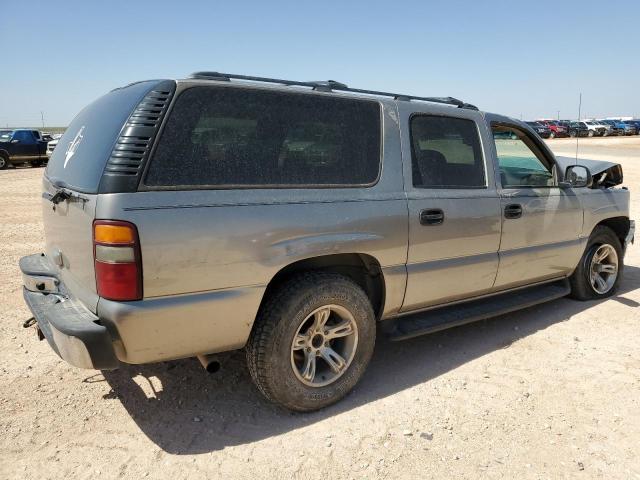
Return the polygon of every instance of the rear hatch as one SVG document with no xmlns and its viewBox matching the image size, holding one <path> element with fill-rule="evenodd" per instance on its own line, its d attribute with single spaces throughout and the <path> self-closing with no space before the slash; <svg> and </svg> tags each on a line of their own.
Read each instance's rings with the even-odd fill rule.
<svg viewBox="0 0 640 480">
<path fill-rule="evenodd" d="M 58 270 L 58 275 L 70 294 L 82 301 L 95 314 L 98 300 L 96 285 L 93 254 L 93 223 L 101 189 L 101 182 L 108 160 L 118 156 L 124 128 L 130 128 L 130 117 L 140 103 L 160 81 L 147 81 L 114 90 L 89 105 L 77 115 L 61 138 L 49 161 L 43 180 L 43 216 L 45 235 L 45 253 Z M 54 205 L 50 198 L 61 189 L 72 195 Z"/>
</svg>

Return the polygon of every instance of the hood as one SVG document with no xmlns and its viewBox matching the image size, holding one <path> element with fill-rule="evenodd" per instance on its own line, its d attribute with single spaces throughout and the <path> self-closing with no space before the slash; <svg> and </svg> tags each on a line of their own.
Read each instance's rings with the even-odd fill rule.
<svg viewBox="0 0 640 480">
<path fill-rule="evenodd" d="M 619 185 L 623 182 L 623 173 L 621 165 L 618 163 L 600 160 L 584 159 L 579 158 L 576 163 L 575 157 L 564 157 L 558 156 L 556 159 L 563 172 L 568 166 L 578 164 L 588 168 L 592 175 L 594 180 L 593 184 L 593 188 L 603 187 L 608 188 Z"/>
</svg>

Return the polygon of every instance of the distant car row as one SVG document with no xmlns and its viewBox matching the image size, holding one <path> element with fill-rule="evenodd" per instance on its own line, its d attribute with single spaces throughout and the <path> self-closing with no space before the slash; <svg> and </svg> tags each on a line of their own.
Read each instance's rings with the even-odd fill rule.
<svg viewBox="0 0 640 480">
<path fill-rule="evenodd" d="M 640 134 L 640 119 L 626 120 L 602 119 L 604 120 L 588 120 L 580 121 L 558 120 L 550 120 L 528 121 L 526 123 L 543 138 L 568 137 L 588 137 L 601 136 L 624 135 L 636 135 Z"/>
<path fill-rule="evenodd" d="M 62 134 L 53 134 L 43 133 L 37 130 L 27 129 L 7 129 L 5 130 L 0 130 L 0 169 L 4 169 L 11 165 L 29 164 L 34 167 L 38 167 L 46 164 L 61 135 Z"/>
</svg>

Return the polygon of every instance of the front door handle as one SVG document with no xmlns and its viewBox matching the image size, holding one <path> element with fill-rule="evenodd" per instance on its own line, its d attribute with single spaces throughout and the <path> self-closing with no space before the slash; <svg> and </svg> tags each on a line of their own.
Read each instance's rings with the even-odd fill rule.
<svg viewBox="0 0 640 480">
<path fill-rule="evenodd" d="M 444 213 L 442 209 L 426 209 L 420 211 L 420 217 L 419 215 L 421 225 L 429 226 L 442 224 L 444 221 Z"/>
<path fill-rule="evenodd" d="M 523 212 L 522 207 L 520 204 L 510 204 L 504 207 L 504 217 L 507 219 L 516 219 L 521 217 Z"/>
</svg>

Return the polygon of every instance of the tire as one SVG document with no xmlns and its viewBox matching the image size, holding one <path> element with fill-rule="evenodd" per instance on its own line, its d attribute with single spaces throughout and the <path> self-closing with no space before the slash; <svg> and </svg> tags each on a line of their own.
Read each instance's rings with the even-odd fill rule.
<svg viewBox="0 0 640 480">
<path fill-rule="evenodd" d="M 569 131 L 569 137 L 574 138 L 578 135 L 577 134 L 575 131 L 571 131 L 570 133 Z"/>
<path fill-rule="evenodd" d="M 615 293 L 622 275 L 624 266 L 623 259 L 623 250 L 619 239 L 610 228 L 603 226 L 597 226 L 590 236 L 584 253 L 577 268 L 569 279 L 571 287 L 571 297 L 580 300 L 589 300 L 609 297 Z M 615 275 L 603 271 L 598 274 L 603 283 L 596 280 L 595 285 L 591 278 L 595 270 L 601 270 L 605 265 L 616 264 Z M 593 257 L 603 255 L 607 249 L 611 250 L 610 254 L 599 263 Z"/>
<path fill-rule="evenodd" d="M 549 135 L 549 139 L 554 139 L 555 137 L 555 133 L 552 131 Z"/>
<path fill-rule="evenodd" d="M 589 130 L 587 135 L 588 137 L 592 137 L 594 136 L 594 132 L 593 130 Z"/>
<path fill-rule="evenodd" d="M 261 308 L 246 347 L 247 364 L 253 380 L 260 392 L 269 400 L 293 411 L 306 412 L 317 410 L 335 403 L 352 390 L 363 374 L 371 358 L 375 344 L 376 328 L 375 316 L 370 302 L 364 291 L 348 278 L 338 274 L 310 272 L 296 276 L 284 284 L 268 298 Z M 320 338 L 329 331 L 343 334 L 332 339 Z M 333 361 L 335 367 L 341 367 L 340 371 L 332 370 L 326 356 Z M 318 335 L 316 325 L 324 325 Z M 337 353 L 340 357 L 335 357 L 330 352 Z M 331 312 L 327 318 L 326 309 Z M 344 360 L 341 366 L 338 358 Z M 345 334 L 350 329 L 352 334 Z"/>
<path fill-rule="evenodd" d="M 0 170 L 8 168 L 9 164 L 9 160 L 7 156 L 4 154 L 0 154 Z"/>
</svg>

